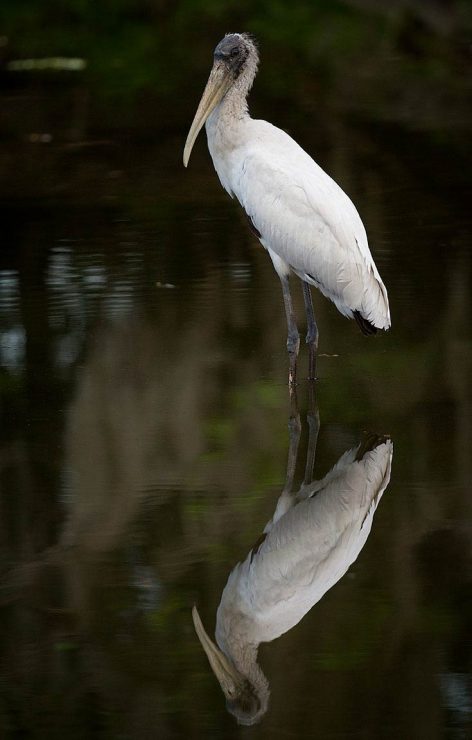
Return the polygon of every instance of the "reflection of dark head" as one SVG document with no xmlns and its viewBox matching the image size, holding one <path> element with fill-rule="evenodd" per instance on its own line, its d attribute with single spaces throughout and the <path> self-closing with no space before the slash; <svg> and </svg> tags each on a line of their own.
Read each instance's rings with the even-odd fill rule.
<svg viewBox="0 0 472 740">
<path fill-rule="evenodd" d="M 269 688 L 267 680 L 257 663 L 257 646 L 253 645 L 251 649 L 239 650 L 240 655 L 239 668 L 235 663 L 233 657 L 229 657 L 222 649 L 211 640 L 204 628 L 195 605 L 192 611 L 192 615 L 196 632 L 209 661 L 211 667 L 221 687 L 226 698 L 226 707 L 241 725 L 252 725 L 259 721 L 267 711 L 269 696 Z"/>
<path fill-rule="evenodd" d="M 237 720 L 239 724 L 248 726 L 257 723 L 265 713 L 267 708 L 267 702 L 263 708 L 259 698 L 256 694 L 253 686 L 246 680 L 240 692 L 235 698 L 227 699 L 226 704 L 227 709 Z"/>
</svg>

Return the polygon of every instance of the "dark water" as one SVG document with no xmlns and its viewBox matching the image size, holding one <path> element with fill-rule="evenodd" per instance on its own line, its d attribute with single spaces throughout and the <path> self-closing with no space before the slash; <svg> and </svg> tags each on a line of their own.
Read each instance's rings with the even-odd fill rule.
<svg viewBox="0 0 472 740">
<path fill-rule="evenodd" d="M 279 283 L 266 254 L 251 235 L 240 212 L 220 188 L 202 140 L 198 142 L 188 172 L 181 167 L 181 150 L 193 104 L 186 109 L 181 128 L 154 121 L 139 129 L 103 131 L 97 123 L 70 137 L 65 122 L 72 97 L 80 108 L 82 90 L 25 88 L 4 94 L 11 131 L 0 146 L 2 173 L 0 281 L 1 425 L 0 472 L 2 690 L 0 716 L 7 736 L 53 738 L 307 737 L 326 738 L 469 738 L 472 720 L 471 486 L 472 390 L 470 195 L 464 188 L 471 166 L 459 153 L 467 135 L 452 126 L 450 135 L 436 138 L 414 129 L 345 116 L 327 106 L 311 113 L 278 104 L 259 112 L 289 130 L 348 191 L 364 218 L 376 262 L 389 291 L 394 328 L 386 335 L 367 340 L 318 293 L 314 299 L 321 339 L 316 394 L 320 418 L 314 477 L 322 478 L 346 450 L 358 445 L 367 432 L 391 436 L 394 447 L 391 479 L 376 512 L 370 536 L 354 564 L 292 630 L 260 649 L 259 660 L 270 685 L 269 711 L 255 728 L 239 728 L 225 709 L 224 699 L 194 632 L 191 610 L 195 602 L 211 636 L 221 594 L 232 567 L 246 556 L 273 513 L 286 477 L 290 404 L 286 383 L 285 322 Z M 308 442 L 306 352 L 302 346 L 298 398 L 302 431 L 294 486 L 302 482 Z M 53 141 L 37 141 L 36 132 L 53 130 Z M 296 297 L 297 314 L 303 317 L 301 292 Z"/>
</svg>

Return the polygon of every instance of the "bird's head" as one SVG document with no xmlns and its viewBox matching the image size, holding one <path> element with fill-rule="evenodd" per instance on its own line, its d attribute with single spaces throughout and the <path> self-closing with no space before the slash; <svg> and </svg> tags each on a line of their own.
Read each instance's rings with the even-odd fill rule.
<svg viewBox="0 0 472 740">
<path fill-rule="evenodd" d="M 214 63 L 206 86 L 190 129 L 185 145 L 183 158 L 184 166 L 187 166 L 194 143 L 200 130 L 211 113 L 222 100 L 231 88 L 241 79 L 246 79 L 246 94 L 251 84 L 257 69 L 258 59 L 257 47 L 253 39 L 247 34 L 232 33 L 225 36 L 217 45 L 214 52 Z M 250 75 L 244 75 L 246 71 L 250 71 Z"/>
<path fill-rule="evenodd" d="M 249 58 L 257 54 L 257 49 L 253 40 L 248 34 L 242 34 L 235 33 L 228 34 L 219 42 L 214 51 L 214 64 L 223 64 L 233 81 L 237 80 L 246 65 Z"/>
<path fill-rule="evenodd" d="M 237 720 L 240 725 L 252 725 L 258 722 L 267 711 L 269 692 L 266 679 L 257 667 L 257 672 L 262 678 L 259 691 L 248 677 L 239 671 L 231 660 L 210 638 L 204 628 L 195 605 L 192 611 L 193 621 L 197 635 L 207 656 L 208 660 L 226 698 L 226 706 L 228 710 Z"/>
</svg>

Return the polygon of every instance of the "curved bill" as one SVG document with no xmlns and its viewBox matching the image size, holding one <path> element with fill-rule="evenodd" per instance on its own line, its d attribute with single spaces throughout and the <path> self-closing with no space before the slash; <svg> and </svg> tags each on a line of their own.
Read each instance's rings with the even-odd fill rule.
<svg viewBox="0 0 472 740">
<path fill-rule="evenodd" d="M 226 656 L 209 637 L 204 628 L 195 605 L 192 610 L 192 614 L 195 630 L 209 661 L 211 667 L 227 699 L 233 699 L 242 680 L 241 675 Z"/>
<path fill-rule="evenodd" d="M 183 161 L 185 168 L 187 166 L 194 143 L 201 129 L 208 117 L 224 96 L 231 86 L 232 82 L 232 75 L 224 63 L 220 61 L 216 61 L 212 69 L 186 140 L 183 157 Z"/>
</svg>

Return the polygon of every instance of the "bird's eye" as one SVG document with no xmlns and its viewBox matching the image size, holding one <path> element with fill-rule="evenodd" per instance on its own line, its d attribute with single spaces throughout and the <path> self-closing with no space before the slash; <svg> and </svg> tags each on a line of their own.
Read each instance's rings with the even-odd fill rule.
<svg viewBox="0 0 472 740">
<path fill-rule="evenodd" d="M 238 47 L 235 47 L 231 50 L 230 55 L 230 56 L 234 58 L 235 57 L 238 55 L 239 51 Z"/>
</svg>

